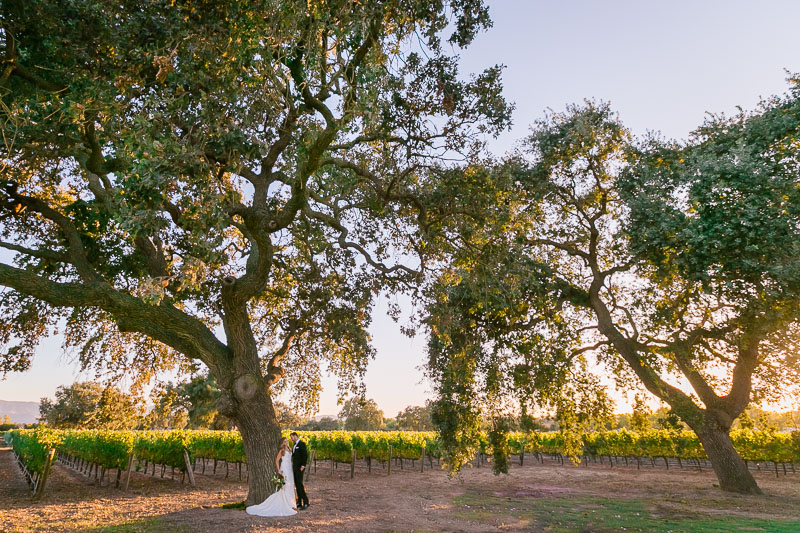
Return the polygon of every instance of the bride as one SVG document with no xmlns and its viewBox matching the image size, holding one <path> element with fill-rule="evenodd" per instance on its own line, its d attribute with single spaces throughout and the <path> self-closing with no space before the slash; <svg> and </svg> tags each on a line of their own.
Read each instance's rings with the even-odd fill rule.
<svg viewBox="0 0 800 533">
<path fill-rule="evenodd" d="M 288 443 L 288 439 L 284 438 L 281 440 L 280 449 L 276 458 L 276 467 L 280 475 L 284 478 L 285 482 L 284 486 L 279 490 L 270 496 L 263 502 L 246 508 L 248 514 L 268 517 L 285 516 L 290 516 L 296 514 L 295 503 L 295 487 L 292 466 L 291 453 Z"/>
</svg>

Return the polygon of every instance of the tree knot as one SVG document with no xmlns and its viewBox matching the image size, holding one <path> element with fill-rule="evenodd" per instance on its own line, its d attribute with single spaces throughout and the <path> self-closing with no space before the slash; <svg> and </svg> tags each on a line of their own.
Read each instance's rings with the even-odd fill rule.
<svg viewBox="0 0 800 533">
<path fill-rule="evenodd" d="M 263 380 L 260 376 L 256 376 L 250 373 L 246 373 L 236 378 L 234 385 L 235 394 L 237 399 L 242 400 L 250 400 L 255 396 L 260 386 L 263 387 Z"/>
</svg>

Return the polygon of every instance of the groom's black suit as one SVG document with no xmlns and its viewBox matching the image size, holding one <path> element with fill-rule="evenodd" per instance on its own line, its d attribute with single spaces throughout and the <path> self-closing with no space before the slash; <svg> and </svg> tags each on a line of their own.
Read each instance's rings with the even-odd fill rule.
<svg viewBox="0 0 800 533">
<path fill-rule="evenodd" d="M 303 485 L 303 477 L 304 471 L 299 468 L 306 466 L 308 458 L 307 448 L 305 443 L 301 440 L 298 440 L 294 446 L 292 452 L 292 462 L 294 478 L 297 495 L 296 494 L 298 506 L 307 505 L 309 504 L 308 498 Z"/>
</svg>

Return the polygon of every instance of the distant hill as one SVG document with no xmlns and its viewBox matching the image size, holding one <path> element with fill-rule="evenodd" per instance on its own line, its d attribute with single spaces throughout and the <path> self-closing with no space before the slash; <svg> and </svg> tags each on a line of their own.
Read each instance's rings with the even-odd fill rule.
<svg viewBox="0 0 800 533">
<path fill-rule="evenodd" d="M 39 402 L 9 401 L 0 400 L 0 422 L 6 414 L 8 415 L 13 423 L 22 423 L 27 424 L 36 422 L 39 415 Z"/>
</svg>

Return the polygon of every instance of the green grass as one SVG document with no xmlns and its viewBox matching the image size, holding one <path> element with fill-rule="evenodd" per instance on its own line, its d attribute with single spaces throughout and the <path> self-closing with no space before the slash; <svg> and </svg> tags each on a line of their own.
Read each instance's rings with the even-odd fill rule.
<svg viewBox="0 0 800 533">
<path fill-rule="evenodd" d="M 224 509 L 242 509 L 242 510 L 246 508 L 246 502 L 244 499 L 243 501 L 223 504 L 220 507 Z"/>
<path fill-rule="evenodd" d="M 172 524 L 168 524 L 159 518 L 154 517 L 150 518 L 139 519 L 122 524 L 107 526 L 102 526 L 90 529 L 89 531 L 101 533 L 161 533 L 167 531 L 171 533 L 190 533 L 191 529 L 185 526 L 177 526 Z"/>
<path fill-rule="evenodd" d="M 800 521 L 788 521 L 735 517 L 710 517 L 702 515 L 677 515 L 659 516 L 654 513 L 655 502 L 637 499 L 613 499 L 578 496 L 547 498 L 535 498 L 505 497 L 470 492 L 453 500 L 458 509 L 457 514 L 462 518 L 473 521 L 496 524 L 502 523 L 516 527 L 527 527 L 556 532 L 590 531 L 597 532 L 623 531 L 662 533 L 674 532 L 689 533 L 756 531 L 775 533 L 797 533 L 800 529 Z"/>
</svg>

